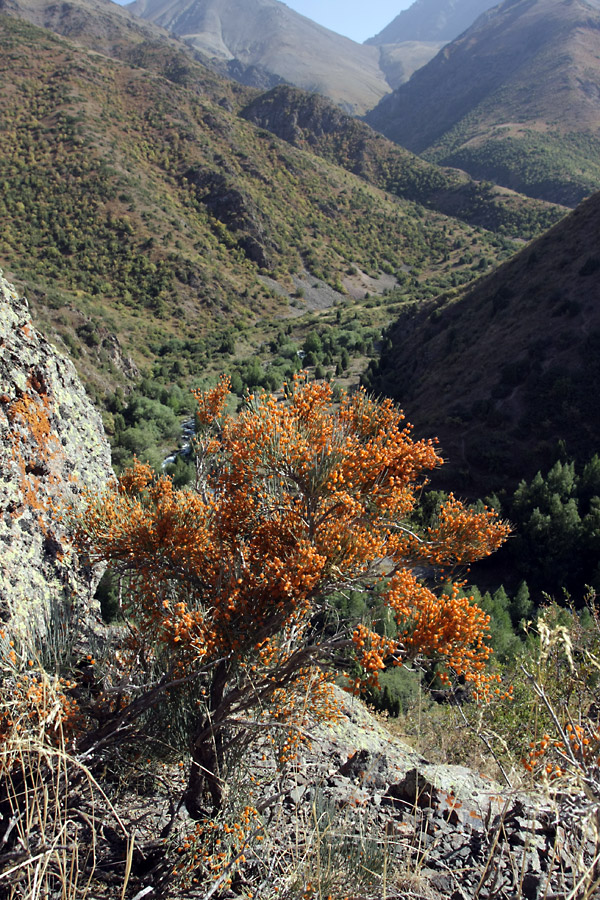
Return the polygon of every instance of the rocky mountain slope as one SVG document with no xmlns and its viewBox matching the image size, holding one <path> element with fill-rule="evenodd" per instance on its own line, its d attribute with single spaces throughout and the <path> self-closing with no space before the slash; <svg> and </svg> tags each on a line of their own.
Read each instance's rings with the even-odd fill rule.
<svg viewBox="0 0 600 900">
<path fill-rule="evenodd" d="M 379 46 L 379 65 L 385 76 L 387 82 L 392 89 L 397 87 L 409 80 L 413 73 L 432 59 L 443 46 L 443 42 L 437 41 L 403 41 L 392 44 L 383 44 Z"/>
<path fill-rule="evenodd" d="M 82 45 L 112 57 L 131 54 L 134 48 L 149 42 L 161 43 L 165 48 L 170 47 L 172 52 L 181 49 L 179 42 L 165 30 L 130 14 L 125 8 L 108 0 L 74 0 L 58 5 L 47 0 L 0 0 L 0 12 L 25 20 L 36 26 L 47 29 L 77 42 Z"/>
<path fill-rule="evenodd" d="M 457 166 L 480 178 L 486 178 L 529 195 L 574 205 L 600 185 L 600 95 L 596 87 L 600 74 L 600 7 L 596 0 L 509 0 L 481 16 L 465 33 L 444 48 L 431 62 L 377 106 L 367 117 L 371 125 L 404 146 L 440 164 Z"/>
<path fill-rule="evenodd" d="M 416 0 L 406 9 L 401 11 L 393 21 L 374 37 L 368 39 L 364 44 L 378 47 L 380 52 L 379 64 L 392 88 L 397 87 L 409 80 L 413 73 L 431 60 L 445 44 L 455 38 L 475 22 L 479 15 L 495 5 L 495 0 Z"/>
<path fill-rule="evenodd" d="M 228 73 L 245 81 L 269 86 L 282 80 L 325 94 L 351 112 L 360 113 L 370 109 L 390 89 L 379 66 L 379 50 L 362 45 L 334 33 L 297 13 L 278 0 L 176 0 L 135 0 L 127 7 L 131 12 L 165 28 L 208 56 L 228 62 Z"/>
<path fill-rule="evenodd" d="M 596 194 L 550 231 L 470 289 L 407 308 L 390 333 L 391 344 L 372 382 L 375 388 L 399 398 L 419 433 L 437 434 L 450 461 L 443 471 L 447 483 L 478 491 L 481 495 L 547 468 L 554 462 L 559 440 L 566 455 L 587 462 L 600 444 L 600 310 L 598 303 L 600 220 L 600 194 Z"/>
<path fill-rule="evenodd" d="M 448 0 L 444 3 L 420 0 L 403 13 L 378 35 L 361 45 L 320 26 L 276 0 L 180 0 L 176 3 L 159 0 L 134 0 L 128 7 L 134 14 L 168 29 L 207 56 L 220 71 L 243 83 L 265 88 L 284 82 L 325 95 L 349 112 L 360 113 L 372 108 L 383 95 L 408 80 L 415 71 L 427 63 L 445 43 L 473 22 L 480 12 L 492 5 L 489 0 Z"/>
<path fill-rule="evenodd" d="M 369 45 L 382 46 L 409 41 L 446 43 L 453 40 L 473 24 L 480 15 L 497 4 L 492 0 L 416 0 L 408 8 L 403 10 L 379 33 L 365 42 Z"/>
<path fill-rule="evenodd" d="M 90 603 L 99 577 L 73 550 L 68 524 L 61 517 L 84 489 L 99 490 L 114 477 L 110 464 L 110 450 L 99 413 L 91 404 L 71 362 L 62 356 L 34 329 L 26 300 L 0 274 L 0 553 L 2 561 L 0 576 L 0 618 L 18 632 L 24 629 L 31 634 L 52 628 L 59 647 L 61 630 L 70 617 L 83 613 L 88 622 L 93 621 L 94 605 Z"/>
</svg>

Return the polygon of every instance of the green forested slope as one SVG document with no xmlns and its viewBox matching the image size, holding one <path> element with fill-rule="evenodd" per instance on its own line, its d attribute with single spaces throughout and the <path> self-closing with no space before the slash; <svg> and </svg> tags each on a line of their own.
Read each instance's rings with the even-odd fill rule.
<svg viewBox="0 0 600 900">
<path fill-rule="evenodd" d="M 173 50 L 138 43 L 135 47 L 136 66 L 99 55 L 21 21 L 4 16 L 0 20 L 0 262 L 8 276 L 20 282 L 31 297 L 36 316 L 78 351 L 80 368 L 87 377 L 103 368 L 118 381 L 108 362 L 89 350 L 101 328 L 115 335 L 139 367 L 151 366 L 155 347 L 174 339 L 222 341 L 224 331 L 261 318 L 291 314 L 287 293 L 294 293 L 293 273 L 305 272 L 335 287 L 343 300 L 342 276 L 353 267 L 376 277 L 382 271 L 405 278 L 408 267 L 421 282 L 441 271 L 448 257 L 448 221 L 438 214 L 388 196 L 362 180 L 249 124 L 235 114 L 238 87 L 208 75 L 209 90 L 202 87 L 204 68 L 187 56 L 181 69 L 174 65 Z M 508 250 L 506 243 L 457 223 L 449 226 L 479 247 L 490 261 Z M 89 335 L 82 343 L 77 336 L 80 328 Z"/>
<path fill-rule="evenodd" d="M 487 182 L 476 182 L 464 172 L 434 165 L 407 151 L 375 132 L 363 122 L 350 117 L 324 98 L 283 85 L 253 99 L 241 112 L 244 117 L 296 146 L 308 149 L 322 157 L 359 175 L 370 183 L 402 198 L 408 199 L 461 219 L 469 223 L 523 238 L 534 237 L 565 214 L 562 208 L 513 193 Z"/>
</svg>

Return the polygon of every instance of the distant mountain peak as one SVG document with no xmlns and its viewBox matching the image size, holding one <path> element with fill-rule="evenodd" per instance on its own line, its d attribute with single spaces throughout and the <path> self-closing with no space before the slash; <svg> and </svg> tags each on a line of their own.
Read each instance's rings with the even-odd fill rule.
<svg viewBox="0 0 600 900">
<path fill-rule="evenodd" d="M 135 0 L 127 8 L 134 14 L 165 28 L 208 56 L 233 63 L 237 66 L 236 77 L 240 75 L 239 69 L 254 67 L 260 72 L 266 71 L 280 80 L 324 94 L 350 112 L 362 113 L 373 106 L 391 89 L 379 65 L 379 51 L 336 34 L 294 11 L 278 0 Z"/>
<path fill-rule="evenodd" d="M 435 42 L 449 42 L 466 30 L 481 14 L 497 4 L 497 0 L 416 0 L 409 8 L 400 12 L 392 22 L 376 35 L 364 43 L 378 46 L 408 41 Z"/>
</svg>

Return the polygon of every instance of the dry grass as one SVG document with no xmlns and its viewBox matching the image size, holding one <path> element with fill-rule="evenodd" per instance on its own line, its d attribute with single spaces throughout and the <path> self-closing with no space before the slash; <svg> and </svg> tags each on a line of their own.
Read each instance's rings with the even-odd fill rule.
<svg viewBox="0 0 600 900">
<path fill-rule="evenodd" d="M 293 809 L 288 802 L 289 783 L 276 773 L 257 784 L 258 770 L 244 760 L 229 784 L 230 806 L 223 812 L 222 830 L 239 820 L 239 810 L 250 804 L 261 809 L 219 872 L 223 879 L 203 877 L 193 862 L 181 878 L 172 875 L 173 862 L 185 862 L 181 849 L 191 823 L 180 813 L 167 842 L 163 844 L 160 875 L 140 877 L 137 863 L 153 842 L 156 847 L 165 816 L 158 813 L 158 790 L 176 795 L 183 781 L 182 770 L 163 761 L 147 762 L 145 749 L 137 789 L 131 778 L 123 777 L 119 795 L 78 753 L 60 722 L 61 699 L 56 679 L 30 667 L 24 672 L 39 685 L 43 680 L 42 703 L 33 719 L 15 689 L 15 665 L 4 670 L 0 713 L 13 724 L 0 732 L 0 899 L 5 900 L 130 900 L 136 897 L 189 900 L 348 900 L 443 900 L 448 895 L 431 880 L 432 848 L 417 824 L 383 827 L 370 806 L 344 808 L 323 796 L 314 783 Z M 557 826 L 549 867 L 553 879 L 545 894 L 563 900 L 594 900 L 600 888 L 600 782 L 597 756 L 584 755 L 584 745 L 559 750 L 566 773 L 559 782 L 536 780 L 539 806 L 552 810 Z M 597 645 L 588 642 L 579 654 L 577 633 L 558 626 L 548 631 L 531 691 L 537 694 L 540 724 L 547 730 L 554 719 L 558 739 L 567 737 L 566 725 L 577 717 L 584 726 L 591 707 L 585 705 L 596 691 Z M 496 776 L 497 770 L 476 729 L 490 736 L 493 724 L 506 748 L 502 761 L 516 778 L 518 762 L 510 736 L 500 733 L 500 724 L 475 715 L 468 723 L 456 709 L 432 703 L 422 696 L 401 720 L 387 724 L 433 761 L 462 763 Z M 491 823 L 484 840 L 485 848 L 469 898 L 504 898 L 498 873 L 511 871 L 514 900 L 529 898 L 524 852 L 509 838 L 513 825 L 508 806 L 503 818 Z M 560 708 L 559 700 L 567 685 L 566 673 L 574 686 L 580 685 L 580 710 Z M 448 876 L 462 888 L 460 871 L 448 869 Z M 283 801 L 261 806 L 267 794 Z M 532 849 L 535 853 L 534 823 L 531 831 Z M 163 778 L 169 788 L 155 786 Z"/>
<path fill-rule="evenodd" d="M 1 710 L 3 731 L 0 747 L 0 896 L 9 900 L 47 900 L 54 897 L 63 900 L 83 900 L 90 897 L 98 862 L 97 847 L 102 828 L 110 822 L 120 831 L 129 848 L 133 850 L 133 839 L 110 802 L 105 791 L 84 762 L 71 751 L 61 718 L 62 701 L 57 682 L 42 670 L 27 673 L 34 681 L 39 702 L 34 712 L 23 701 L 23 695 L 15 686 L 14 666 L 4 679 Z M 130 865 L 126 865 L 120 895 L 124 899 Z"/>
</svg>

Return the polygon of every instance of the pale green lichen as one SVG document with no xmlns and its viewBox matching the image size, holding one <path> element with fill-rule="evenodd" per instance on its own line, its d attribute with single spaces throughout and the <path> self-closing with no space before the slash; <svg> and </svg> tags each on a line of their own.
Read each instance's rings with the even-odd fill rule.
<svg viewBox="0 0 600 900">
<path fill-rule="evenodd" d="M 0 612 L 15 628 L 38 629 L 53 616 L 53 608 L 74 603 L 90 605 L 98 575 L 85 566 L 73 551 L 66 521 L 56 511 L 56 507 L 76 506 L 82 489 L 101 490 L 114 477 L 110 464 L 110 449 L 104 433 L 100 415 L 90 402 L 71 362 L 60 355 L 32 326 L 27 304 L 0 274 Z M 28 421 L 15 414 L 17 401 L 25 395 L 50 425 L 44 447 L 37 446 Z"/>
</svg>

